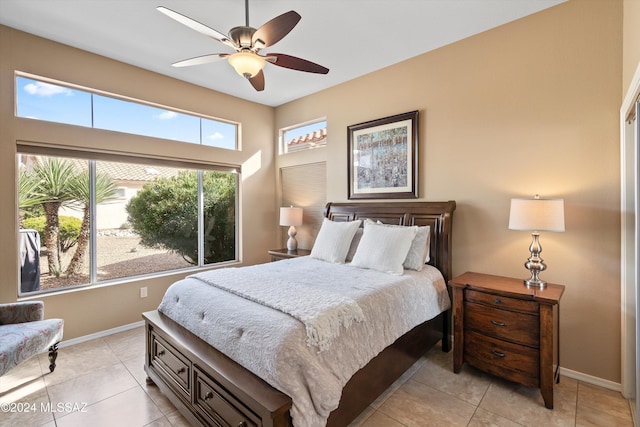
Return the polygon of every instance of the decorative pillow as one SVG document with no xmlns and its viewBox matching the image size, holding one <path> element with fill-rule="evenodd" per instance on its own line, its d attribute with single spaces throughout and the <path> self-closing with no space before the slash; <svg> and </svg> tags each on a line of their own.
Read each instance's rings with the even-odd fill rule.
<svg viewBox="0 0 640 427">
<path fill-rule="evenodd" d="M 431 235 L 430 226 L 424 226 L 427 230 L 426 237 L 426 248 L 425 253 L 424 264 L 425 264 L 429 263 L 430 259 L 430 239 Z"/>
<path fill-rule="evenodd" d="M 356 251 L 360 241 L 363 233 L 363 229 L 362 228 L 358 228 L 352 240 L 351 244 L 345 259 L 345 262 L 351 262 Z"/>
<path fill-rule="evenodd" d="M 416 235 L 414 239 L 403 263 L 404 268 L 419 271 L 421 271 L 426 263 L 430 260 L 430 226 L 418 226 Z M 389 227 L 403 228 L 404 226 L 388 224 L 384 224 L 378 220 L 378 225 L 383 225 Z"/>
<path fill-rule="evenodd" d="M 402 275 L 404 271 L 403 263 L 405 259 L 417 232 L 418 226 L 406 227 L 402 226 L 396 227 L 390 227 L 366 221 L 364 227 L 364 232 L 351 263 L 352 266 L 372 269 L 396 275 Z"/>
<path fill-rule="evenodd" d="M 317 236 L 311 252 L 310 257 L 334 263 L 344 263 L 348 251 L 354 236 L 362 221 L 358 220 L 347 222 L 335 222 L 328 219 L 324 218 L 321 228 Z"/>
<path fill-rule="evenodd" d="M 419 226 L 415 237 L 404 262 L 404 267 L 408 269 L 419 271 L 423 269 L 425 263 L 429 261 L 430 226 Z"/>
</svg>

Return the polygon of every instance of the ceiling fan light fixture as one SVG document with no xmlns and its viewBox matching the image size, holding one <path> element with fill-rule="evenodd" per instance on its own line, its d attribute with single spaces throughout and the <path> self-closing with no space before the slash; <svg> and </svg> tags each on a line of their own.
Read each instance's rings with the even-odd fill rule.
<svg viewBox="0 0 640 427">
<path fill-rule="evenodd" d="M 228 57 L 229 62 L 239 75 L 248 78 L 252 78 L 264 68 L 265 64 L 265 60 L 257 54 L 250 52 L 245 52 L 241 51 L 233 54 Z"/>
</svg>

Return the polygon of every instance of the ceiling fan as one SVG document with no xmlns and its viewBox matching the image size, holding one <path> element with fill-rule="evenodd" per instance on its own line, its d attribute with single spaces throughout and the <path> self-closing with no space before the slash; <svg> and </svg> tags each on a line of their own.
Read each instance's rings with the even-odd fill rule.
<svg viewBox="0 0 640 427">
<path fill-rule="evenodd" d="M 264 90 L 265 84 L 263 69 L 266 63 L 270 63 L 282 67 L 300 71 L 322 74 L 327 74 L 329 69 L 315 63 L 293 56 L 277 53 L 270 53 L 264 56 L 259 55 L 260 50 L 273 45 L 286 36 L 297 24 L 302 17 L 294 11 L 287 12 L 272 19 L 257 29 L 249 26 L 249 17 L 248 0 L 245 0 L 245 7 L 246 25 L 233 27 L 227 36 L 199 22 L 163 6 L 158 6 L 157 10 L 180 23 L 202 34 L 227 45 L 235 50 L 233 54 L 225 53 L 209 54 L 180 61 L 172 64 L 175 67 L 198 65 L 225 59 L 233 66 L 237 73 L 248 79 L 253 87 L 258 91 Z"/>
</svg>

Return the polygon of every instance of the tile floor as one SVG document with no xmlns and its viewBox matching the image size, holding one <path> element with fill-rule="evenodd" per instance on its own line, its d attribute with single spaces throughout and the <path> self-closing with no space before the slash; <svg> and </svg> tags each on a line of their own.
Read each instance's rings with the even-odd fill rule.
<svg viewBox="0 0 640 427">
<path fill-rule="evenodd" d="M 60 349 L 55 372 L 49 375 L 46 353 L 31 359 L 0 378 L 0 410 L 7 408 L 6 403 L 15 403 L 12 408 L 21 412 L 0 412 L 0 426 L 75 426 L 90 427 L 187 426 L 187 422 L 155 386 L 146 385 L 143 367 L 144 355 L 144 327 L 137 328 Z M 537 390 L 495 379 L 466 365 L 458 376 L 452 373 L 452 353 L 444 353 L 435 347 L 365 411 L 350 427 L 457 426 L 633 426 L 628 403 L 619 393 L 564 377 L 555 390 L 555 409 L 547 411 Z"/>
</svg>

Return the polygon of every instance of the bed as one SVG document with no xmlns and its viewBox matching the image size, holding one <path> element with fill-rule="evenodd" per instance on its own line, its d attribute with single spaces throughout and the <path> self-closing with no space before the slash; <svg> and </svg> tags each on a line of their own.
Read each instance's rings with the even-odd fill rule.
<svg viewBox="0 0 640 427">
<path fill-rule="evenodd" d="M 170 287 L 159 310 L 142 314 L 146 324 L 146 347 L 145 368 L 149 382 L 154 382 L 193 425 L 266 426 L 292 426 L 292 411 L 298 411 L 296 426 L 307 422 L 300 422 L 300 397 L 297 392 L 290 396 L 278 390 L 268 375 L 258 376 L 251 360 L 263 360 L 261 348 L 254 335 L 242 328 L 238 337 L 244 339 L 250 351 L 236 350 L 228 352 L 233 359 L 208 343 L 209 339 L 201 330 L 189 330 L 182 325 L 188 324 L 163 306 L 165 300 L 175 300 L 190 307 L 198 304 L 197 300 L 190 301 L 186 296 L 173 295 Z M 327 426 L 345 426 L 359 414 L 432 346 L 442 339 L 442 351 L 450 351 L 450 310 L 445 310 L 408 331 L 376 355 L 354 374 L 345 379 L 338 396 L 339 405 L 328 414 Z M 335 224 L 365 219 L 404 226 L 429 226 L 429 264 L 439 270 L 445 283 L 449 279 L 451 270 L 451 225 L 455 202 L 332 203 L 327 203 L 324 215 Z M 280 266 L 266 266 L 264 277 L 279 269 L 293 267 L 280 260 Z M 236 317 L 251 319 L 252 314 L 240 304 Z M 349 340 L 351 331 L 357 333 L 359 326 L 350 329 L 336 340 Z M 313 260 L 299 260 L 308 264 L 297 268 L 314 269 Z M 194 279 L 188 278 L 177 287 L 193 286 Z M 330 348 L 326 354 L 316 350 L 319 358 L 331 358 Z M 214 324 L 224 328 L 224 320 L 216 319 Z M 269 351 L 268 344 L 263 347 L 265 354 Z M 355 268 L 334 265 L 332 268 Z M 206 308 L 201 310 L 204 322 Z M 173 319 L 163 313 L 172 314 Z"/>
</svg>

